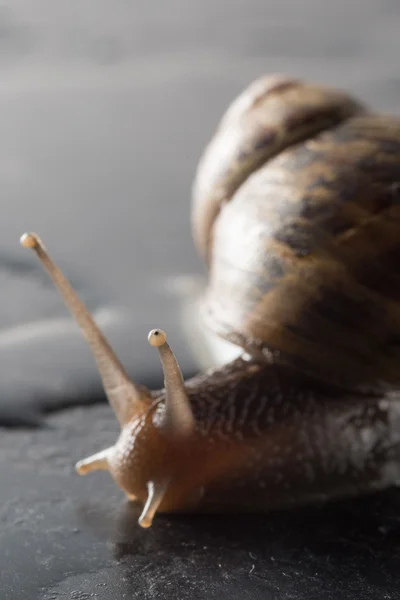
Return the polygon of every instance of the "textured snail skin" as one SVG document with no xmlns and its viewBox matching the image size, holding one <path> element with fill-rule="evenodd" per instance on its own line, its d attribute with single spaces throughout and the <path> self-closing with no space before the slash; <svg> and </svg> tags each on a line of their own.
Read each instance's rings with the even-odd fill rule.
<svg viewBox="0 0 400 600">
<path fill-rule="evenodd" d="M 159 432 L 157 425 L 165 408 L 163 393 L 158 394 L 146 421 L 134 420 L 123 429 L 112 459 L 112 472 L 117 482 L 126 492 L 144 502 L 147 496 L 146 484 L 149 480 L 161 481 L 166 476 L 171 483 L 158 512 L 216 513 L 264 511 L 352 496 L 384 488 L 400 480 L 400 402 L 397 396 L 390 400 L 382 395 L 352 393 L 304 376 L 286 365 L 258 363 L 253 360 L 236 359 L 233 363 L 190 380 L 186 385 L 196 421 L 196 429 L 188 439 L 174 443 Z"/>
<path fill-rule="evenodd" d="M 164 391 L 151 392 L 129 381 L 122 365 L 59 269 L 53 264 L 38 236 L 25 234 L 21 244 L 36 251 L 84 333 L 97 362 L 108 398 L 121 424 L 121 434 L 115 445 L 77 464 L 79 474 L 106 468 L 129 498 L 144 505 L 139 524 L 149 528 L 156 512 L 197 512 L 260 511 L 367 493 L 400 483 L 400 119 L 375 114 L 344 93 L 274 75 L 254 82 L 229 108 L 199 164 L 193 191 L 193 231 L 196 244 L 208 265 L 209 281 L 202 308 L 213 331 L 244 348 L 243 358 L 184 382 L 163 330 L 152 330 L 148 341 L 159 351 L 166 383 Z"/>
</svg>

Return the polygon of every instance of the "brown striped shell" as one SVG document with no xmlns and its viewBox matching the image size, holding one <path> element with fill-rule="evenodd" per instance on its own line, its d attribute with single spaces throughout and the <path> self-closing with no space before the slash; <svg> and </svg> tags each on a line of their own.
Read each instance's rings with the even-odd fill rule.
<svg viewBox="0 0 400 600">
<path fill-rule="evenodd" d="M 200 163 L 194 187 L 193 227 L 196 243 L 209 265 L 209 283 L 204 302 L 205 313 L 213 329 L 223 337 L 239 344 L 251 353 L 261 350 L 275 351 L 291 364 L 324 380 L 342 384 L 398 384 L 400 380 L 400 118 L 375 114 L 344 93 L 279 77 L 265 77 L 253 83 L 229 108 Z"/>
</svg>

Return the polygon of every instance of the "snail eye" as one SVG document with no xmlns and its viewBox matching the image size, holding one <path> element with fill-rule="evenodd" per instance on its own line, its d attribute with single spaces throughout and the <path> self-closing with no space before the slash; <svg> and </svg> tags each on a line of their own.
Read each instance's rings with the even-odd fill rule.
<svg viewBox="0 0 400 600">
<path fill-rule="evenodd" d="M 26 233 L 21 236 L 20 241 L 21 245 L 25 248 L 33 249 L 40 243 L 36 234 L 28 233 Z"/>
<path fill-rule="evenodd" d="M 148 336 L 148 341 L 152 346 L 157 347 L 164 345 L 166 342 L 166 335 L 164 331 L 160 329 L 154 329 L 152 330 L 151 330 Z"/>
</svg>

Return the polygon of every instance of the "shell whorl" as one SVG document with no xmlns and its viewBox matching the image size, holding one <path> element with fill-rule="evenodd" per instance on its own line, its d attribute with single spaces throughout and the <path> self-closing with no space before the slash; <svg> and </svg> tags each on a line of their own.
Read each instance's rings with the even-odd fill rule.
<svg viewBox="0 0 400 600">
<path fill-rule="evenodd" d="M 219 335 L 241 345 L 248 351 L 273 350 L 293 365 L 324 380 L 347 385 L 387 383 L 400 384 L 400 119 L 368 113 L 342 95 L 343 107 L 341 117 L 322 128 L 308 129 L 301 142 L 275 151 L 247 173 L 229 197 L 222 198 L 229 185 L 220 185 L 227 172 L 223 159 L 215 169 L 215 193 L 211 200 L 203 195 L 206 205 L 203 225 L 208 219 L 210 226 L 207 236 L 210 277 L 204 307 L 207 320 Z M 215 152 L 217 141 L 203 161 L 210 173 L 208 162 L 219 157 Z M 297 87 L 298 96 L 307 100 L 311 88 Z M 296 114 L 298 122 L 307 111 L 306 102 Z M 195 211 L 199 210 L 200 196 L 195 198 Z M 222 125 L 223 136 L 228 140 L 228 134 Z M 218 193 L 223 200 L 217 205 Z M 326 101 L 330 105 L 330 90 Z M 206 176 L 200 172 L 199 181 Z"/>
<path fill-rule="evenodd" d="M 199 163 L 193 187 L 193 207 L 192 222 L 194 239 L 199 252 L 206 260 L 210 261 L 212 230 L 220 210 L 232 197 L 246 179 L 266 162 L 288 147 L 342 122 L 353 115 L 362 113 L 366 110 L 362 104 L 345 93 L 330 88 L 307 84 L 292 78 L 277 75 L 262 77 L 253 82 L 230 106 L 223 117 L 215 135 L 206 149 Z"/>
</svg>

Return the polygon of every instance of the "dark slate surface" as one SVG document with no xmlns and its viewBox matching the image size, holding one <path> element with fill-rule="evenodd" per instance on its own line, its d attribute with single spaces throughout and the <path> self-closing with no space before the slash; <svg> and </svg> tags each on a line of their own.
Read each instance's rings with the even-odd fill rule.
<svg viewBox="0 0 400 600">
<path fill-rule="evenodd" d="M 188 376 L 199 367 L 183 325 L 183 310 L 202 281 L 203 268 L 193 249 L 190 231 L 190 187 L 197 160 L 227 104 L 254 78 L 266 72 L 283 72 L 348 88 L 381 110 L 399 112 L 400 79 L 398 70 L 400 9 L 397 0 L 321 2 L 317 0 L 268 2 L 257 0 L 222 0 L 146 2 L 127 3 L 122 0 L 34 0 L 7 0 L 0 8 L 0 181 L 2 196 L 0 231 L 0 423 L 5 426 L 0 432 L 0 599 L 173 598 L 363 598 L 400 598 L 397 491 L 324 509 L 260 518 L 159 518 L 151 531 L 141 531 L 119 492 L 104 473 L 81 479 L 72 471 L 75 460 L 115 440 L 117 426 L 106 404 L 77 409 L 67 407 L 104 401 L 90 354 L 34 258 L 18 246 L 19 235 L 28 228 L 38 231 L 104 327 L 129 370 L 139 381 L 157 387 L 161 382 L 159 363 L 145 337 L 152 326 L 164 326 Z"/>
<path fill-rule="evenodd" d="M 2 600 L 36 599 L 51 600 L 114 600 L 136 598 L 143 600 L 167 598 L 253 600 L 286 598 L 300 600 L 339 599 L 399 599 L 400 535 L 400 494 L 390 493 L 327 507 L 266 516 L 200 517 L 158 516 L 150 530 L 142 530 L 137 526 L 138 510 L 127 503 L 106 472 L 81 478 L 73 473 L 72 462 L 114 442 L 117 425 L 106 406 L 74 409 L 49 417 L 47 430 L 39 429 L 17 435 L 13 431 L 5 432 L 0 439 L 1 460 L 0 465 L 0 543 Z"/>
</svg>

